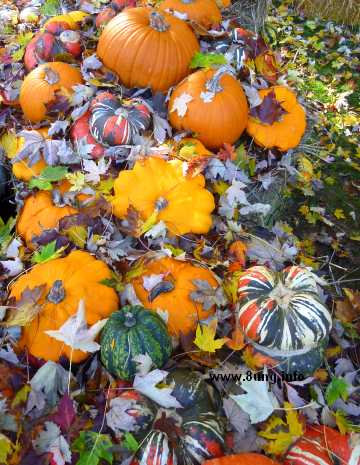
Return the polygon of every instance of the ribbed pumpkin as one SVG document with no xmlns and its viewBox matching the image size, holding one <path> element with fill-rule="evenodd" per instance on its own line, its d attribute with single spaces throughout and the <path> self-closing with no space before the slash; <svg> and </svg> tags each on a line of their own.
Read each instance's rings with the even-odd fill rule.
<svg viewBox="0 0 360 465">
<path fill-rule="evenodd" d="M 155 311 L 159 309 L 168 313 L 168 327 L 170 334 L 174 335 L 185 334 L 196 328 L 198 321 L 204 319 L 213 314 L 215 309 L 204 310 L 201 304 L 193 301 L 190 296 L 191 292 L 195 291 L 196 287 L 193 281 L 197 279 L 207 281 L 211 287 L 216 288 L 218 284 L 212 272 L 204 268 L 195 266 L 188 262 L 179 261 L 169 257 L 165 257 L 148 263 L 142 276 L 135 278 L 133 283 L 136 294 L 144 306 Z M 144 278 L 152 275 L 162 275 L 162 280 L 158 286 L 149 292 L 144 286 Z"/>
<path fill-rule="evenodd" d="M 173 234 L 180 235 L 190 233 L 207 233 L 212 225 L 211 213 L 215 207 L 213 195 L 205 187 L 205 180 L 202 174 L 191 178 L 183 175 L 182 162 L 178 160 L 167 161 L 154 157 L 149 157 L 144 160 L 137 161 L 133 169 L 121 171 L 114 184 L 115 195 L 112 202 L 114 214 L 120 218 L 125 218 L 129 207 L 134 207 L 140 214 L 144 221 L 157 211 L 157 221 L 164 221 L 169 231 Z"/>
<path fill-rule="evenodd" d="M 203 465 L 280 465 L 279 463 L 263 455 L 255 453 L 243 453 L 241 454 L 226 456 L 210 460 L 203 462 Z"/>
<path fill-rule="evenodd" d="M 33 289 L 38 286 L 46 285 L 39 303 L 44 305 L 37 317 L 28 325 L 24 327 L 21 339 L 19 343 L 20 348 L 26 347 L 33 356 L 47 360 L 58 361 L 63 354 L 70 359 L 71 348 L 44 333 L 49 330 L 58 330 L 77 310 L 80 300 L 84 298 L 87 323 L 92 326 L 99 320 L 107 317 L 118 308 L 118 299 L 116 291 L 100 282 L 111 277 L 111 272 L 105 263 L 96 259 L 87 252 L 79 251 L 73 251 L 66 257 L 35 265 L 29 272 L 18 278 L 11 288 L 10 296 L 18 300 L 26 288 Z M 72 362 L 79 362 L 85 359 L 89 354 L 75 349 L 72 354 Z M 56 299 L 51 296 L 55 285 L 61 288 L 60 298 Z"/>
<path fill-rule="evenodd" d="M 45 26 L 45 30 L 36 34 L 26 47 L 24 58 L 25 70 L 30 71 L 40 64 L 55 60 L 59 57 L 64 55 L 74 59 L 79 57 L 81 55 L 82 49 L 80 33 L 72 29 L 65 22 L 51 22 Z"/>
<path fill-rule="evenodd" d="M 324 425 L 308 425 L 304 435 L 290 448 L 285 457 L 283 465 L 332 465 L 336 463 L 350 465 L 360 465 L 360 458 L 359 453 L 355 445 L 351 446 L 349 434 L 341 434 L 337 431 Z"/>
<path fill-rule="evenodd" d="M 92 135 L 96 141 L 105 146 L 127 145 L 134 143 L 134 138 L 149 127 L 151 120 L 151 116 L 148 107 L 138 100 L 134 99 L 121 101 L 114 95 L 109 92 L 101 92 L 91 101 L 90 110 L 89 126 Z"/>
<path fill-rule="evenodd" d="M 117 74 L 124 85 L 129 88 L 138 87 L 151 87 L 153 91 L 166 91 L 173 85 L 177 83 L 189 73 L 189 64 L 194 53 L 199 50 L 199 44 L 194 34 L 188 25 L 182 21 L 166 13 L 160 13 L 148 8 L 138 7 L 125 10 L 112 19 L 105 27 L 99 39 L 97 50 L 97 54 L 106 66 Z"/>
<path fill-rule="evenodd" d="M 248 104 L 241 85 L 228 71 L 226 67 L 216 70 L 200 70 L 188 76 L 177 86 L 172 94 L 169 104 L 169 119 L 172 126 L 178 130 L 184 130 L 196 133 L 196 137 L 210 149 L 218 149 L 225 143 L 233 144 L 239 138 L 246 127 L 248 116 Z M 186 102 L 184 111 L 183 101 Z"/>
<path fill-rule="evenodd" d="M 108 371 L 119 378 L 129 380 L 133 379 L 136 373 L 137 364 L 133 358 L 139 355 L 148 355 L 152 360 L 154 365 L 159 368 L 163 366 L 171 355 L 172 349 L 171 339 L 168 333 L 166 325 L 160 316 L 140 306 L 125 306 L 120 310 L 112 314 L 103 329 L 101 336 L 101 361 Z"/>
<path fill-rule="evenodd" d="M 131 417 L 131 432 L 141 444 L 130 465 L 147 464 L 151 465 L 160 464 L 168 465 L 185 464 L 194 465 L 200 463 L 207 459 L 223 455 L 224 445 L 224 437 L 223 420 L 212 400 L 204 395 L 207 391 L 207 387 L 200 374 L 188 369 L 185 377 L 182 369 L 180 377 L 175 369 L 164 381 L 174 387 L 172 394 L 175 398 L 184 408 L 170 409 L 164 409 L 149 400 L 135 390 L 121 392 L 118 396 L 110 401 L 110 411 L 106 414 L 109 420 L 112 414 L 111 409 L 118 404 L 124 408 L 124 417 Z M 195 400 L 200 398 L 204 399 L 199 408 Z"/>
<path fill-rule="evenodd" d="M 86 144 L 94 145 L 91 151 L 91 155 L 93 159 L 97 159 L 102 157 L 104 155 L 105 147 L 98 143 L 92 135 L 90 131 L 90 127 L 89 122 L 90 112 L 86 112 L 86 113 L 76 120 L 72 126 L 70 130 L 70 136 L 72 141 L 75 146 L 80 143 L 81 139 L 85 139 Z"/>
<path fill-rule="evenodd" d="M 296 266 L 291 266 L 278 273 L 274 272 L 262 266 L 254 266 L 245 271 L 239 278 L 238 287 L 239 311 L 239 322 L 245 333 L 253 342 L 253 346 L 274 359 L 297 356 L 302 357 L 312 350 L 318 350 L 327 339 L 332 325 L 331 316 L 327 308 L 320 300 L 314 275 L 306 269 Z"/>
<path fill-rule="evenodd" d="M 21 160 L 12 164 L 12 171 L 15 177 L 20 180 L 25 181 L 29 181 L 32 177 L 40 175 L 42 171 L 47 165 L 44 159 L 42 158 L 34 164 L 29 166 L 27 159 Z M 48 128 L 42 128 L 37 130 L 35 130 L 45 138 L 47 138 L 48 134 Z M 19 140 L 19 148 L 18 153 L 22 149 L 24 142 L 24 138 L 20 137 Z"/>
<path fill-rule="evenodd" d="M 17 232 L 25 241 L 27 246 L 31 249 L 35 248 L 32 242 L 33 238 L 40 235 L 44 231 L 48 229 L 56 228 L 60 219 L 64 217 L 78 213 L 77 210 L 69 206 L 59 207 L 53 204 L 51 192 L 47 191 L 40 191 L 25 199 L 24 205 L 18 217 L 16 228 Z"/>
<path fill-rule="evenodd" d="M 277 148 L 281 151 L 286 151 L 297 146 L 300 142 L 306 128 L 306 115 L 302 106 L 297 102 L 296 95 L 288 88 L 284 86 L 274 86 L 274 87 L 259 90 L 259 95 L 263 100 L 270 92 L 274 91 L 276 100 L 285 111 L 279 120 L 267 125 L 257 118 L 250 115 L 248 120 L 247 129 L 248 134 L 254 138 L 255 143 L 262 147 L 269 148 Z"/>
<path fill-rule="evenodd" d="M 172 11 L 181 13 L 187 15 L 187 19 L 192 20 L 204 27 L 209 28 L 213 25 L 218 24 L 221 20 L 221 14 L 215 0 L 165 0 L 159 6 L 159 10 L 171 12 Z"/>
<path fill-rule="evenodd" d="M 46 118 L 46 105 L 53 101 L 56 97 L 55 93 L 59 91 L 63 88 L 70 93 L 73 86 L 82 83 L 82 79 L 80 71 L 68 64 L 59 62 L 53 62 L 40 65 L 29 73 L 25 78 L 22 84 L 20 92 L 20 104 L 24 114 L 25 118 L 33 122 L 38 122 Z"/>
</svg>

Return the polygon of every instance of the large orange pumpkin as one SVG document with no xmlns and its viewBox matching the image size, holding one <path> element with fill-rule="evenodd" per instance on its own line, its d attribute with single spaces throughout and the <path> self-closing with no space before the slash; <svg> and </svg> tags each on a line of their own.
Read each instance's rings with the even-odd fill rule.
<svg viewBox="0 0 360 465">
<path fill-rule="evenodd" d="M 23 181 L 28 181 L 35 176 L 39 176 L 42 171 L 47 165 L 44 159 L 42 158 L 31 166 L 28 165 L 28 160 L 26 159 L 13 163 L 12 167 L 12 171 L 15 177 Z M 48 134 L 48 128 L 42 128 L 37 130 L 35 130 L 45 138 L 47 138 Z M 24 138 L 20 138 L 19 144 L 19 148 L 18 153 L 22 149 L 24 142 Z"/>
<path fill-rule="evenodd" d="M 115 215 L 120 218 L 125 218 L 130 206 L 134 207 L 140 214 L 145 222 L 152 214 L 157 213 L 157 221 L 164 221 L 169 231 L 173 234 L 180 235 L 190 233 L 207 233 L 212 225 L 211 213 L 215 207 L 214 197 L 205 187 L 205 180 L 203 176 L 187 177 L 183 175 L 183 163 L 179 160 L 166 161 L 155 157 L 149 157 L 144 160 L 137 161 L 133 169 L 121 171 L 114 184 L 115 195 L 112 203 Z"/>
<path fill-rule="evenodd" d="M 20 104 L 24 114 L 25 118 L 33 122 L 38 122 L 46 118 L 46 104 L 53 102 L 56 96 L 56 92 L 63 90 L 71 92 L 73 86 L 82 83 L 82 77 L 80 71 L 68 64 L 60 62 L 53 62 L 40 65 L 29 73 L 25 78 L 20 89 Z"/>
<path fill-rule="evenodd" d="M 218 149 L 225 143 L 233 144 L 240 136 L 246 127 L 248 116 L 248 104 L 241 85 L 232 75 L 227 74 L 226 68 L 216 70 L 200 70 L 188 76 L 174 90 L 169 103 L 169 119 L 172 126 L 179 130 L 184 130 L 196 133 L 196 137 L 210 149 Z"/>
<path fill-rule="evenodd" d="M 78 213 L 77 210 L 69 206 L 58 207 L 53 204 L 51 192 L 47 191 L 40 191 L 35 194 L 30 196 L 25 200 L 24 205 L 18 217 L 16 228 L 19 235 L 25 240 L 27 247 L 34 249 L 35 247 L 32 241 L 34 237 L 38 236 L 44 231 L 48 229 L 56 228 L 60 220 L 64 217 Z"/>
<path fill-rule="evenodd" d="M 103 62 L 105 66 L 115 72 L 126 87 L 151 87 L 153 91 L 166 91 L 173 85 L 177 83 L 189 73 L 189 64 L 194 53 L 199 50 L 199 45 L 195 35 L 186 23 L 166 13 L 160 13 L 144 7 L 126 9 L 112 19 L 103 30 L 98 43 L 97 54 Z"/>
<path fill-rule="evenodd" d="M 160 5 L 160 10 L 165 11 L 172 11 L 181 13 L 187 15 L 187 19 L 192 20 L 206 28 L 210 28 L 212 25 L 217 24 L 221 21 L 221 14 L 215 0 L 164 0 Z"/>
<path fill-rule="evenodd" d="M 88 354 L 79 350 L 74 350 L 71 355 L 71 347 L 47 335 L 44 331 L 57 330 L 73 315 L 77 312 L 79 301 L 84 298 L 85 304 L 86 318 L 88 325 L 93 325 L 99 320 L 107 317 L 118 308 L 118 299 L 116 291 L 100 282 L 111 277 L 111 272 L 105 263 L 96 259 L 87 252 L 79 251 L 74 251 L 64 258 L 57 259 L 41 264 L 35 265 L 28 273 L 21 276 L 12 286 L 10 296 L 19 301 L 25 288 L 33 289 L 38 286 L 46 285 L 38 303 L 44 305 L 38 316 L 27 326 L 23 328 L 23 333 L 19 343 L 19 348 L 27 347 L 31 355 L 47 360 L 58 361 L 63 354 L 75 362 L 79 362 L 85 359 Z M 55 285 L 62 290 L 58 299 L 53 298 L 51 292 Z"/>
<path fill-rule="evenodd" d="M 275 121 L 271 124 L 266 124 L 253 116 L 249 116 L 247 127 L 248 134 L 253 137 L 256 144 L 266 148 L 277 148 L 281 151 L 286 151 L 297 146 L 300 142 L 306 128 L 306 116 L 305 111 L 301 105 L 297 102 L 296 95 L 288 88 L 284 86 L 274 86 L 274 87 L 259 90 L 259 95 L 262 100 L 273 90 L 277 102 L 285 112 L 278 121 Z"/>
<path fill-rule="evenodd" d="M 241 454 L 226 456 L 210 460 L 203 462 L 203 465 L 280 465 L 279 463 L 263 455 L 255 453 L 241 453 Z"/>
<path fill-rule="evenodd" d="M 155 310 L 161 310 L 168 313 L 168 329 L 170 334 L 174 335 L 185 334 L 195 329 L 199 320 L 204 319 L 213 314 L 216 309 L 204 310 L 202 304 L 193 301 L 190 296 L 191 292 L 196 291 L 196 287 L 192 280 L 198 279 L 206 281 L 215 289 L 218 285 L 213 273 L 207 269 L 196 266 L 190 263 L 177 260 L 169 257 L 165 257 L 157 260 L 152 261 L 146 265 L 144 273 L 133 281 L 133 285 L 136 293 L 145 308 Z M 159 293 L 154 299 L 154 288 L 149 291 L 146 290 L 144 278 L 153 275 L 164 275 L 161 284 L 167 283 L 173 290 Z"/>
</svg>

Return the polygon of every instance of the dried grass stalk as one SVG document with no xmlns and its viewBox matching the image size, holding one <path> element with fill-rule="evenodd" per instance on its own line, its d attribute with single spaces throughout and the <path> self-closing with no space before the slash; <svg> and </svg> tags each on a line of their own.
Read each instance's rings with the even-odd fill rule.
<svg viewBox="0 0 360 465">
<path fill-rule="evenodd" d="M 332 20 L 339 23 L 350 24 L 348 25 L 356 26 L 360 25 L 360 0 L 295 0 L 295 4 L 298 10 L 303 11 L 308 16 L 314 16 L 326 20 Z"/>
<path fill-rule="evenodd" d="M 237 0 L 225 11 L 223 16 L 227 17 L 236 18 L 244 28 L 252 30 L 255 32 L 261 32 L 264 26 L 265 22 L 268 12 L 271 0 Z"/>
</svg>

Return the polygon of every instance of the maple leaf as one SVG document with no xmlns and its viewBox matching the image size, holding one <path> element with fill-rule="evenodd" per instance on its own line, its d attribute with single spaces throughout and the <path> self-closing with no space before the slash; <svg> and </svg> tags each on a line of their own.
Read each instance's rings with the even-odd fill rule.
<svg viewBox="0 0 360 465">
<path fill-rule="evenodd" d="M 55 423 L 61 428 L 63 432 L 67 433 L 71 426 L 76 416 L 73 399 L 72 400 L 67 393 L 61 399 L 58 405 L 57 410 L 55 414 L 51 416 L 51 420 Z"/>
<path fill-rule="evenodd" d="M 199 68 L 210 68 L 214 66 L 223 65 L 227 64 L 227 60 L 223 54 L 209 53 L 196 52 L 192 58 L 190 64 L 190 69 Z"/>
<path fill-rule="evenodd" d="M 57 182 L 63 179 L 66 175 L 68 170 L 67 167 L 61 166 L 48 166 L 43 169 L 39 176 L 33 177 L 29 182 L 29 186 L 32 190 L 32 188 L 36 187 L 42 190 L 53 190 L 52 182 Z"/>
<path fill-rule="evenodd" d="M 360 316 L 360 291 L 355 291 L 344 287 L 343 291 L 345 295 L 345 300 L 336 300 L 336 305 L 335 314 L 338 319 L 344 323 L 350 323 Z"/>
<path fill-rule="evenodd" d="M 237 240 L 231 244 L 228 250 L 231 258 L 242 268 L 245 266 L 246 262 L 246 256 L 247 246 L 245 242 Z"/>
<path fill-rule="evenodd" d="M 187 111 L 187 104 L 193 100 L 193 97 L 189 94 L 185 92 L 178 97 L 176 97 L 171 108 L 170 113 L 177 111 L 179 117 L 184 117 Z"/>
<path fill-rule="evenodd" d="M 32 257 L 31 262 L 34 263 L 45 263 L 51 260 L 59 258 L 62 254 L 63 252 L 66 248 L 66 246 L 61 247 L 58 249 L 56 249 L 56 240 L 55 240 L 41 247 L 40 251 L 35 251 L 34 255 Z"/>
<path fill-rule="evenodd" d="M 16 304 L 16 308 L 11 309 L 8 313 L 6 321 L 1 323 L 2 325 L 7 327 L 16 326 L 25 326 L 29 324 L 42 310 L 43 306 L 38 303 L 41 297 L 46 286 L 44 285 L 40 285 L 30 290 L 28 287 L 22 292 L 20 300 Z"/>
<path fill-rule="evenodd" d="M 194 344 L 198 347 L 203 351 L 213 353 L 224 345 L 226 341 L 226 338 L 215 339 L 217 324 L 217 319 L 213 319 L 208 325 L 202 325 L 198 324 L 196 331 L 196 336 L 194 342 Z"/>
<path fill-rule="evenodd" d="M 83 160 L 83 169 L 88 173 L 84 175 L 87 182 L 91 182 L 95 184 L 99 184 L 102 175 L 106 174 L 112 161 L 108 161 L 106 164 L 105 158 L 101 158 L 97 163 L 92 160 Z"/>
<path fill-rule="evenodd" d="M 100 349 L 100 345 L 94 340 L 107 322 L 107 319 L 103 319 L 97 322 L 89 328 L 88 327 L 85 316 L 85 303 L 83 299 L 81 299 L 78 306 L 76 314 L 71 316 L 58 330 L 49 330 L 44 332 L 57 340 L 61 341 L 70 346 L 71 348 L 85 352 L 95 352 Z"/>
<path fill-rule="evenodd" d="M 227 143 L 224 143 L 222 149 L 221 147 L 218 153 L 217 152 L 217 156 L 220 160 L 224 161 L 229 160 L 235 160 L 237 157 L 236 150 L 235 152 L 235 147 Z"/>
<path fill-rule="evenodd" d="M 270 125 L 277 121 L 280 121 L 284 114 L 287 113 L 282 107 L 280 102 L 276 100 L 275 91 L 271 90 L 264 98 L 261 104 L 257 106 L 250 109 L 250 115 L 265 124 L 269 124 Z"/>
<path fill-rule="evenodd" d="M 278 66 L 279 67 L 277 62 L 276 57 L 272 51 L 267 50 L 257 56 L 254 61 L 256 69 L 256 71 L 268 81 L 274 83 L 277 81 L 279 74 Z"/>
<path fill-rule="evenodd" d="M 110 407 L 106 415 L 106 420 L 108 427 L 112 429 L 116 434 L 126 431 L 136 431 L 137 427 L 136 418 L 127 412 L 132 410 L 137 402 L 132 399 L 117 397 L 110 401 L 109 407 Z"/>
<path fill-rule="evenodd" d="M 71 462 L 71 453 L 69 445 L 66 440 L 61 434 L 59 427 L 53 422 L 45 421 L 45 428 L 33 442 L 34 449 L 38 455 L 41 455 L 48 452 L 52 454 L 54 462 L 58 465 L 63 465 Z"/>
<path fill-rule="evenodd" d="M 242 357 L 244 362 L 251 370 L 255 371 L 259 369 L 264 367 L 265 364 L 269 364 L 270 359 L 267 357 L 255 351 L 251 346 L 247 346 L 244 351 L 243 350 Z"/>
<path fill-rule="evenodd" d="M 108 434 L 102 434 L 92 431 L 81 431 L 77 439 L 72 444 L 72 449 L 80 455 L 76 465 L 98 465 L 103 459 L 110 464 L 113 464 L 113 454 L 112 450 L 113 444 L 111 438 Z"/>
<path fill-rule="evenodd" d="M 226 346 L 230 348 L 231 350 L 238 351 L 243 349 L 246 345 L 244 338 L 244 335 L 240 328 L 237 327 L 231 334 L 231 340 L 230 338 L 226 338 Z"/>
<path fill-rule="evenodd" d="M 264 371 L 264 380 L 254 379 L 253 378 L 249 381 L 245 379 L 241 381 L 241 388 L 247 393 L 239 395 L 232 395 L 230 396 L 244 411 L 248 413 L 252 424 L 256 424 L 265 420 L 273 413 L 274 409 L 278 408 L 279 404 L 276 398 L 272 392 L 269 392 L 269 386 L 267 380 L 266 382 L 267 368 Z"/>
<path fill-rule="evenodd" d="M 270 454 L 281 455 L 291 446 L 291 444 L 304 434 L 304 428 L 302 423 L 300 422 L 298 412 L 292 408 L 292 404 L 284 401 L 284 407 L 286 410 L 286 422 L 281 418 L 277 416 L 273 416 L 267 423 L 264 430 L 259 432 L 258 435 L 270 441 L 265 447 L 266 452 Z"/>
<path fill-rule="evenodd" d="M 337 399 L 342 398 L 345 402 L 349 396 L 349 391 L 350 385 L 343 378 L 339 377 L 333 377 L 331 381 L 327 387 L 325 395 L 326 400 L 329 406 L 333 405 Z"/>
<path fill-rule="evenodd" d="M 183 407 L 181 405 L 175 397 L 171 395 L 173 387 L 166 385 L 162 387 L 157 387 L 157 385 L 163 381 L 169 373 L 166 371 L 155 369 L 144 376 L 136 375 L 133 384 L 134 389 L 138 391 L 148 397 L 159 405 L 166 408 L 170 408 L 172 407 L 179 408 Z"/>
<path fill-rule="evenodd" d="M 38 370 L 31 380 L 30 384 L 33 390 L 30 394 L 28 399 L 28 403 L 31 402 L 32 395 L 35 390 L 37 393 L 43 392 L 46 399 L 52 407 L 56 404 L 59 392 L 62 396 L 64 394 L 68 383 L 69 373 L 59 365 L 51 361 L 48 361 Z"/>
</svg>

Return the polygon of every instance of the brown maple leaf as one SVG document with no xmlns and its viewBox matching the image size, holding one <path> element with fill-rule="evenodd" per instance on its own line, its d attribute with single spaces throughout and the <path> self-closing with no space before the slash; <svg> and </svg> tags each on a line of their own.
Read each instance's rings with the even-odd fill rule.
<svg viewBox="0 0 360 465">
<path fill-rule="evenodd" d="M 264 98 L 262 102 L 258 106 L 254 107 L 250 110 L 250 115 L 265 124 L 269 124 L 270 125 L 282 119 L 283 115 L 287 113 L 281 105 L 281 103 L 276 98 L 274 90 L 271 90 Z"/>
</svg>

